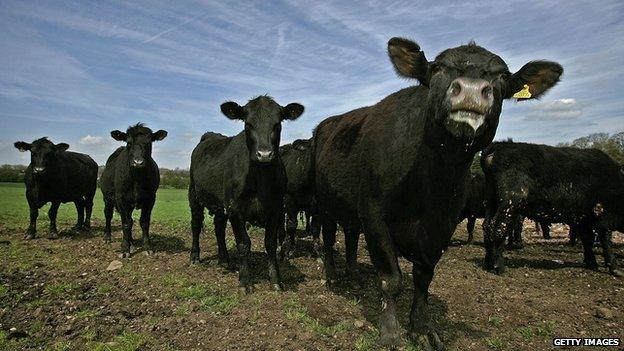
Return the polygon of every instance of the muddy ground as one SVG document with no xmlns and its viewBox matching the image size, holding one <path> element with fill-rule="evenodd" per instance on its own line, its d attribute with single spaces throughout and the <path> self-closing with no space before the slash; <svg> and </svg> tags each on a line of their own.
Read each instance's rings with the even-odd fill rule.
<svg viewBox="0 0 624 351">
<path fill-rule="evenodd" d="M 256 292 L 246 296 L 238 295 L 237 275 L 216 265 L 215 243 L 211 227 L 202 237 L 202 265 L 189 266 L 190 233 L 185 225 L 153 225 L 156 255 L 146 257 L 137 245 L 135 254 L 116 270 L 106 270 L 111 261 L 117 260 L 121 228 L 115 227 L 113 245 L 103 245 L 101 224 L 97 220 L 91 233 L 62 232 L 59 240 L 40 238 L 30 241 L 22 240 L 23 230 L 0 223 L 0 349 L 99 350 L 374 350 L 379 302 L 378 283 L 362 239 L 358 258 L 364 282 L 361 287 L 345 279 L 330 292 L 323 284 L 323 265 L 307 253 L 311 248 L 311 238 L 299 238 L 295 258 L 281 265 L 285 292 L 273 292 L 268 281 L 261 231 L 253 230 L 252 274 L 255 278 Z M 582 246 L 570 247 L 567 243 L 567 230 L 556 226 L 551 240 L 542 240 L 527 223 L 524 237 L 527 244 L 523 250 L 506 253 L 508 269 L 504 276 L 496 276 L 481 269 L 483 253 L 481 229 L 477 228 L 475 245 L 465 246 L 465 224 L 460 224 L 452 245 L 437 266 L 430 297 L 431 312 L 443 340 L 450 350 L 550 350 L 553 337 L 624 337 L 624 280 L 610 276 L 603 266 L 597 273 L 582 268 Z M 412 292 L 409 262 L 403 260 L 404 290 L 400 303 L 400 320 L 406 326 Z M 624 263 L 624 236 L 617 232 L 615 250 L 620 261 Z M 344 267 L 344 245 L 339 232 L 338 263 L 341 272 Z M 228 226 L 228 244 L 232 258 L 236 260 L 232 235 Z M 402 349 L 415 350 L 416 346 L 406 343 Z M 69 228 L 71 223 L 61 222 L 59 228 Z M 38 235 L 45 237 L 47 230 L 43 226 Z M 602 264 L 601 251 L 597 248 L 598 261 Z"/>
</svg>

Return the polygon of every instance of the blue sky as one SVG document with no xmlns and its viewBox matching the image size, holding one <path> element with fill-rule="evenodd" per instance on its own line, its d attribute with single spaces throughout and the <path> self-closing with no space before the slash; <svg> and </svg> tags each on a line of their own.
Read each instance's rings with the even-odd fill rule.
<svg viewBox="0 0 624 351">
<path fill-rule="evenodd" d="M 169 136 L 155 146 L 154 158 L 163 167 L 189 167 L 191 151 L 205 130 L 234 135 L 244 128 L 241 123 L 228 120 L 219 111 L 219 104 L 230 99 L 242 104 L 254 96 L 267 93 L 283 105 L 295 101 L 305 105 L 306 111 L 299 120 L 284 123 L 282 142 L 310 136 L 314 126 L 323 118 L 375 103 L 390 93 L 414 83 L 397 77 L 386 55 L 386 42 L 392 36 L 403 36 L 416 40 L 431 60 L 441 50 L 474 41 L 503 57 L 513 72 L 532 59 L 549 59 L 563 64 L 565 72 L 562 82 L 539 102 L 505 102 L 497 137 L 540 143 L 554 144 L 594 132 L 615 132 L 624 129 L 624 2 L 528 1 L 471 1 L 463 4 L 441 1 L 162 1 L 57 1 L 4 1 L 0 1 L 0 164 L 28 163 L 28 154 L 13 149 L 12 142 L 48 136 L 55 142 L 69 142 L 72 150 L 87 152 L 101 164 L 119 144 L 110 138 L 109 132 L 142 120 L 154 129 L 168 129 Z"/>
</svg>

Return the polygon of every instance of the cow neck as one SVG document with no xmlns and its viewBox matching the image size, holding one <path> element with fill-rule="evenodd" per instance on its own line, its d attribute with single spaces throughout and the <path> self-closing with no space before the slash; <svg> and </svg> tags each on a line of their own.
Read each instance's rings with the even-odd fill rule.
<svg viewBox="0 0 624 351">
<path fill-rule="evenodd" d="M 268 165 L 260 165 L 249 160 L 248 180 L 251 181 L 251 185 L 260 200 L 265 199 L 275 196 L 276 187 L 279 177 L 278 166 L 280 162 L 279 155 Z"/>
</svg>

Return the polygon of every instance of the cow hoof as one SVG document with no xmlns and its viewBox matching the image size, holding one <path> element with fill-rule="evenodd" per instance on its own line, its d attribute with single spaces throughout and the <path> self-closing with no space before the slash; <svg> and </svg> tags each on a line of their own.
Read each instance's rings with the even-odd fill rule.
<svg viewBox="0 0 624 351">
<path fill-rule="evenodd" d="M 58 238 L 58 232 L 50 232 L 48 237 L 50 240 L 54 240 Z"/>
<path fill-rule="evenodd" d="M 111 238 L 109 235 L 108 237 L 104 237 L 104 243 L 107 244 L 111 244 Z"/>
<path fill-rule="evenodd" d="M 331 288 L 335 286 L 336 286 L 337 280 L 334 278 L 330 279 L 326 279 L 324 282 L 327 288 Z"/>
<path fill-rule="evenodd" d="M 412 335 L 412 339 L 417 343 L 421 350 L 428 351 L 444 351 L 444 346 L 439 337 L 435 331 L 431 331 L 425 335 L 423 334 L 416 335 Z"/>
<path fill-rule="evenodd" d="M 29 240 L 35 239 L 35 233 L 33 232 L 28 232 L 24 235 L 24 239 Z"/>
<path fill-rule="evenodd" d="M 71 231 L 76 232 L 81 232 L 85 231 L 85 230 L 84 226 L 80 225 L 76 225 L 71 228 Z"/>
<path fill-rule="evenodd" d="M 145 253 L 145 255 L 150 256 L 152 256 L 154 253 L 154 251 L 150 249 L 144 251 Z"/>
<path fill-rule="evenodd" d="M 123 259 L 130 258 L 130 253 L 128 252 L 124 252 L 119 254 L 119 258 Z"/>
<path fill-rule="evenodd" d="M 229 271 L 233 270 L 231 265 L 230 264 L 229 260 L 227 260 L 219 259 L 217 264 L 224 269 L 229 270 Z"/>
<path fill-rule="evenodd" d="M 192 252 L 190 256 L 190 262 L 192 265 L 196 265 L 200 263 L 200 258 L 199 253 Z"/>
<path fill-rule="evenodd" d="M 597 263 L 592 263 L 594 264 L 586 264 L 586 268 L 589 270 L 595 271 L 599 271 L 599 267 Z"/>
<path fill-rule="evenodd" d="M 379 337 L 378 342 L 377 342 L 380 347 L 390 349 L 394 349 L 398 346 L 400 345 L 401 341 L 400 335 L 397 333 L 384 333 Z"/>
<path fill-rule="evenodd" d="M 276 291 L 280 292 L 284 290 L 283 289 L 280 283 L 276 283 L 272 285 L 273 290 Z"/>
<path fill-rule="evenodd" d="M 618 269 L 610 269 L 610 274 L 611 274 L 616 277 L 624 277 L 624 272 L 622 270 Z"/>
<path fill-rule="evenodd" d="M 191 258 L 190 263 L 192 265 L 199 265 L 200 263 L 200 259 L 198 258 Z"/>
<path fill-rule="evenodd" d="M 246 285 L 248 286 L 243 286 L 239 287 L 239 290 L 240 294 L 244 295 L 248 295 L 254 292 L 254 288 L 253 285 Z"/>
</svg>

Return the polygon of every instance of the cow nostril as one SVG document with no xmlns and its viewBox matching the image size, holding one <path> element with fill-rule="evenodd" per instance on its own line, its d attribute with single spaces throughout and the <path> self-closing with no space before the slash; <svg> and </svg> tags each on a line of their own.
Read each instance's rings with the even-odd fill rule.
<svg viewBox="0 0 624 351">
<path fill-rule="evenodd" d="M 488 85 L 485 86 L 481 91 L 482 96 L 486 99 L 488 99 L 491 97 L 493 90 L 492 86 L 488 84 Z"/>
<path fill-rule="evenodd" d="M 450 91 L 452 96 L 458 96 L 460 93 L 462 89 L 460 83 L 457 81 L 453 81 L 451 84 Z"/>
</svg>

